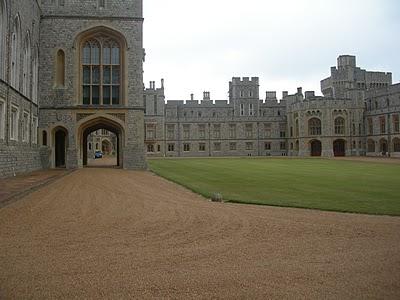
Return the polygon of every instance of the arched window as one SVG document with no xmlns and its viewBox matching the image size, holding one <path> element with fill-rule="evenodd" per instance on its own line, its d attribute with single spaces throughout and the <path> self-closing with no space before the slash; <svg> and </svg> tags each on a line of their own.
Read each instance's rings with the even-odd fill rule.
<svg viewBox="0 0 400 300">
<path fill-rule="evenodd" d="M 31 44 L 29 30 L 26 35 L 24 40 L 23 57 L 23 75 L 22 80 L 23 78 L 22 85 L 22 92 L 25 96 L 30 97 L 30 86 L 31 80 L 30 82 L 31 76 L 30 78 L 31 68 Z"/>
<path fill-rule="evenodd" d="M 55 85 L 57 88 L 64 87 L 65 83 L 65 56 L 64 51 L 60 49 L 60 50 L 57 51 L 56 60 L 56 72 L 55 81 L 56 79 Z"/>
<path fill-rule="evenodd" d="M 34 103 L 37 103 L 38 93 L 38 75 L 39 65 L 38 50 L 38 46 L 36 45 L 34 49 L 34 52 L 32 62 L 32 99 Z"/>
<path fill-rule="evenodd" d="M 315 136 L 316 135 L 321 135 L 321 123 L 320 119 L 316 118 L 311 118 L 308 123 L 309 127 L 309 135 Z"/>
<path fill-rule="evenodd" d="M 19 16 L 17 15 L 14 20 L 13 28 L 11 38 L 11 61 L 10 65 L 11 71 L 11 84 L 15 89 L 19 90 L 20 88 L 20 77 L 19 79 L 20 73 L 20 64 L 21 36 L 21 25 Z"/>
<path fill-rule="evenodd" d="M 335 120 L 335 134 L 343 135 L 345 132 L 345 122 L 344 118 L 340 117 L 337 117 Z"/>
<path fill-rule="evenodd" d="M 4 80 L 6 76 L 5 77 L 6 63 L 6 39 L 7 31 L 8 17 L 6 3 L 4 0 L 0 0 L 0 78 Z"/>
<path fill-rule="evenodd" d="M 298 137 L 299 137 L 299 121 L 300 120 L 296 119 L 295 124 L 295 136 Z"/>
<path fill-rule="evenodd" d="M 88 40 L 83 43 L 81 65 L 82 63 L 82 103 L 85 105 L 117 105 L 121 103 L 121 48 L 118 42 L 111 38 L 103 36 L 97 36 Z"/>
</svg>

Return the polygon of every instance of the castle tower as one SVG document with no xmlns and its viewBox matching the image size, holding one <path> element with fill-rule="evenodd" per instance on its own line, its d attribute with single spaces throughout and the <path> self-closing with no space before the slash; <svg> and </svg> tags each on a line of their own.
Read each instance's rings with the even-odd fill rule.
<svg viewBox="0 0 400 300">
<path fill-rule="evenodd" d="M 258 115 L 259 107 L 259 77 L 251 77 L 253 78 L 245 77 L 241 78 L 237 77 L 233 77 L 229 84 L 229 99 L 230 103 L 234 105 L 234 112 L 235 116 L 254 116 Z"/>
<path fill-rule="evenodd" d="M 376 89 L 388 86 L 392 84 L 392 73 L 376 72 L 367 71 L 356 66 L 356 57 L 351 55 L 342 55 L 337 58 L 337 67 L 331 67 L 331 76 L 321 81 L 321 91 L 325 97 L 338 98 L 352 98 L 354 91 L 359 92 L 363 92 L 367 90 Z"/>
</svg>

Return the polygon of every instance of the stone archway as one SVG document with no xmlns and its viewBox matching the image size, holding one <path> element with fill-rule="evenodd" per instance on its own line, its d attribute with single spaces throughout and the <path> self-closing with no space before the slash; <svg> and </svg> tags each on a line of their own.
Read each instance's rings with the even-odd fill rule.
<svg viewBox="0 0 400 300">
<path fill-rule="evenodd" d="M 345 140 L 341 139 L 340 139 L 333 141 L 333 148 L 334 156 L 337 157 L 342 157 L 346 155 L 346 144 Z"/>
<path fill-rule="evenodd" d="M 82 162 L 82 166 L 87 166 L 88 162 L 88 149 L 87 145 L 88 141 L 88 137 L 91 133 L 100 129 L 104 129 L 114 133 L 116 137 L 116 141 L 114 150 L 116 154 L 116 165 L 119 167 L 123 167 L 123 159 L 124 153 L 123 153 L 125 138 L 125 132 L 123 126 L 117 121 L 112 119 L 105 116 L 99 116 L 91 119 L 85 122 L 79 126 L 78 132 L 80 156 L 79 156 Z M 98 148 L 101 149 L 102 145 L 101 143 Z"/>
<path fill-rule="evenodd" d="M 310 142 L 310 155 L 316 157 L 321 156 L 322 152 L 322 145 L 321 141 L 317 140 L 313 140 L 311 141 Z"/>
</svg>

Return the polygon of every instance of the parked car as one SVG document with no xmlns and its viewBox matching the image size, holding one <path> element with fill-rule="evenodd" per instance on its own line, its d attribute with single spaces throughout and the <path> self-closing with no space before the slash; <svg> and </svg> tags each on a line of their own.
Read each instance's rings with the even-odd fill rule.
<svg viewBox="0 0 400 300">
<path fill-rule="evenodd" d="M 104 157 L 103 156 L 103 153 L 100 151 L 95 151 L 94 159 L 95 157 L 95 159 L 100 158 Z"/>
</svg>

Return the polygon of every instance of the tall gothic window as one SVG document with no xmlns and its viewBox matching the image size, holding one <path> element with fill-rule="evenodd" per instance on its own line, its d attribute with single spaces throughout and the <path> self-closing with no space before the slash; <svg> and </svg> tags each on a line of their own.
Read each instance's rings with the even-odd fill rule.
<svg viewBox="0 0 400 300">
<path fill-rule="evenodd" d="M 19 82 L 20 70 L 20 61 L 21 39 L 21 27 L 20 20 L 19 16 L 17 16 L 14 21 L 14 23 L 11 38 L 11 84 L 15 89 L 19 90 L 20 88 Z"/>
<path fill-rule="evenodd" d="M 117 105 L 121 103 L 121 50 L 120 46 L 115 40 L 102 36 L 87 40 L 83 45 L 82 52 L 82 103 L 85 105 Z"/>
<path fill-rule="evenodd" d="M 38 93 L 38 77 L 39 63 L 38 52 L 38 48 L 37 44 L 34 48 L 34 52 L 32 62 L 32 99 L 34 103 L 37 103 Z"/>
<path fill-rule="evenodd" d="M 6 53 L 5 55 L 7 30 L 8 16 L 6 7 L 6 3 L 4 0 L 0 0 L 0 78 L 4 80 L 5 79 Z"/>
<path fill-rule="evenodd" d="M 23 64 L 22 91 L 25 96 L 30 97 L 30 86 L 31 80 L 30 82 L 31 76 L 31 46 L 30 35 L 28 31 L 24 40 Z"/>
<path fill-rule="evenodd" d="M 313 118 L 308 121 L 309 126 L 309 135 L 315 136 L 316 135 L 321 135 L 321 123 L 320 119 L 316 118 Z"/>
<path fill-rule="evenodd" d="M 335 119 L 335 134 L 343 135 L 345 132 L 345 122 L 344 118 L 340 117 L 339 117 Z M 355 134 L 354 131 L 353 134 Z"/>
</svg>

